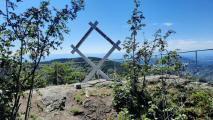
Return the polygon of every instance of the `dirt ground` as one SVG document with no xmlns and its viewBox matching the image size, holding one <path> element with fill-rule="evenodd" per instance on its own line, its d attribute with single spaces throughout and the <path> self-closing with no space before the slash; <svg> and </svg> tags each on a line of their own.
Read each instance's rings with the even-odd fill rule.
<svg viewBox="0 0 213 120">
<path fill-rule="evenodd" d="M 30 119 L 35 120 L 94 120 L 102 120 L 107 118 L 110 116 L 115 115 L 115 111 L 112 108 L 112 91 L 113 90 L 108 87 L 99 87 L 95 86 L 100 82 L 96 81 L 94 81 L 88 84 L 82 85 L 82 89 L 76 89 L 74 84 L 70 85 L 49 86 L 45 88 L 41 88 L 36 90 L 34 90 L 32 99 Z M 21 99 L 21 104 L 19 112 L 20 114 L 20 119 L 23 119 L 26 107 L 28 92 L 25 92 Z"/>
</svg>

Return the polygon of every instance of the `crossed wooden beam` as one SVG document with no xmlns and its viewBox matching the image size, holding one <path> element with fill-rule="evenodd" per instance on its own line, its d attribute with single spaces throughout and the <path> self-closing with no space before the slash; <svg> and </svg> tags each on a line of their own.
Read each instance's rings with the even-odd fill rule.
<svg viewBox="0 0 213 120">
<path fill-rule="evenodd" d="M 95 74 L 96 73 L 102 76 L 104 79 L 109 80 L 111 79 L 102 71 L 101 72 L 101 67 L 105 61 L 112 53 L 115 49 L 121 50 L 121 47 L 120 49 L 119 44 L 122 43 L 118 40 L 116 43 L 113 41 L 97 27 L 98 23 L 97 21 L 93 22 L 95 23 L 89 22 L 90 27 L 89 29 L 79 42 L 78 42 L 76 46 L 72 45 L 70 46 L 74 49 L 70 52 L 73 54 L 76 52 L 93 68 L 90 72 L 85 78 L 83 82 L 85 82 L 91 80 L 92 78 Z M 111 44 L 112 44 L 112 47 L 107 53 L 99 62 L 97 65 L 95 64 L 89 59 L 78 49 L 82 43 L 83 43 L 93 30 L 95 30 L 102 36 Z"/>
</svg>

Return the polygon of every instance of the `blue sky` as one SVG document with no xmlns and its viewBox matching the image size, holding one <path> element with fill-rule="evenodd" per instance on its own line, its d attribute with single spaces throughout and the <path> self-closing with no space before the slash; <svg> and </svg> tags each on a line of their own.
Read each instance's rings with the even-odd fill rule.
<svg viewBox="0 0 213 120">
<path fill-rule="evenodd" d="M 169 49 L 173 49 L 190 50 L 198 49 L 213 48 L 213 0 L 142 0 L 142 9 L 146 18 L 144 22 L 147 26 L 142 30 L 138 40 L 142 41 L 144 37 L 151 39 L 153 34 L 158 28 L 162 28 L 165 31 L 171 29 L 176 30 L 176 34 L 172 36 L 168 43 L 170 45 Z M 80 12 L 77 19 L 69 24 L 71 29 L 71 34 L 67 35 L 65 40 L 62 45 L 63 49 L 61 50 L 53 51 L 53 54 L 69 54 L 72 49 L 71 49 L 70 45 L 73 44 L 75 45 L 81 38 L 89 28 L 88 22 L 98 20 L 99 22 L 99 28 L 106 33 L 109 37 L 115 41 L 119 40 L 124 41 L 129 34 L 129 28 L 126 22 L 129 18 L 131 14 L 133 7 L 133 0 L 85 0 L 86 2 L 84 10 Z M 88 54 L 105 53 L 112 46 L 108 43 L 99 35 L 94 31 L 91 35 L 86 41 L 79 49 Z M 24 2 L 22 6 L 21 4 L 19 10 L 33 5 L 37 6 L 40 0 L 22 0 L 27 2 Z M 60 7 L 71 0 L 52 0 L 52 6 Z M 1 3 L 0 8 L 3 4 Z"/>
<path fill-rule="evenodd" d="M 169 41 L 170 49 L 174 49 L 179 48 L 182 50 L 187 50 L 208 48 L 213 47 L 213 13 L 212 15 L 213 7 L 213 0 L 142 0 L 142 7 L 144 14 L 146 18 L 143 22 L 147 25 L 141 33 L 145 32 L 145 36 L 140 35 L 138 40 L 142 41 L 144 37 L 151 39 L 154 32 L 159 28 L 161 28 L 165 31 L 169 29 L 172 29 L 176 31 L 176 33 Z M 65 42 L 63 51 L 57 51 L 59 52 L 65 53 L 69 52 L 69 44 L 76 44 L 87 30 L 89 27 L 88 22 L 97 20 L 99 23 L 99 27 L 111 38 L 115 41 L 119 40 L 123 41 L 129 34 L 129 28 L 126 22 L 129 18 L 131 14 L 133 7 L 133 0 L 86 0 L 85 9 L 84 11 L 81 11 L 76 21 L 71 24 L 71 32 L 68 38 Z M 111 46 L 95 32 L 94 32 L 82 46 L 80 49 L 88 53 L 99 53 L 106 52 Z"/>
</svg>

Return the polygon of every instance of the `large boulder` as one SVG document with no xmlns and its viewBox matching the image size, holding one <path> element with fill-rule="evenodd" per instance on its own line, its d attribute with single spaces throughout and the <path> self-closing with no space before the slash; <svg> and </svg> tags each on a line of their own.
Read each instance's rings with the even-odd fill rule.
<svg viewBox="0 0 213 120">
<path fill-rule="evenodd" d="M 88 119 L 93 120 L 98 120 L 107 119 L 107 114 L 111 112 L 111 110 L 110 106 L 108 106 L 99 98 L 94 98 L 96 99 L 90 98 L 86 100 L 85 100 L 83 104 L 83 107 L 87 110 L 84 112 L 85 114 L 83 119 L 88 120 Z"/>
<path fill-rule="evenodd" d="M 54 111 L 57 110 L 64 110 L 66 101 L 66 96 L 65 96 L 58 94 L 51 94 L 47 96 L 45 96 L 42 98 L 42 102 L 45 106 L 45 111 L 48 112 Z"/>
</svg>

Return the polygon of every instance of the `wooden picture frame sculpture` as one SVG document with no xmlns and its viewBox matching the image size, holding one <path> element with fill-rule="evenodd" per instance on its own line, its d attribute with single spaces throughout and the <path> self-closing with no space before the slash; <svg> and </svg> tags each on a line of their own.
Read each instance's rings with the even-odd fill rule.
<svg viewBox="0 0 213 120">
<path fill-rule="evenodd" d="M 72 45 L 70 46 L 74 49 L 70 52 L 73 54 L 76 52 L 93 68 L 90 72 L 85 78 L 83 82 L 87 82 L 87 81 L 91 80 L 94 75 L 97 74 L 101 75 L 104 79 L 109 80 L 111 79 L 102 71 L 101 72 L 101 67 L 105 61 L 112 53 L 115 49 L 119 50 L 120 52 L 121 48 L 120 49 L 119 44 L 122 43 L 118 40 L 116 43 L 114 42 L 104 33 L 97 27 L 98 23 L 97 21 L 93 22 L 95 23 L 89 22 L 90 27 L 89 29 L 79 42 L 78 42 L 76 46 Z M 97 65 L 95 64 L 89 59 L 78 49 L 82 43 L 83 43 L 93 30 L 95 30 L 111 44 L 112 44 L 112 47 L 105 56 L 101 59 Z"/>
</svg>

